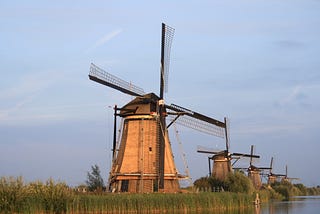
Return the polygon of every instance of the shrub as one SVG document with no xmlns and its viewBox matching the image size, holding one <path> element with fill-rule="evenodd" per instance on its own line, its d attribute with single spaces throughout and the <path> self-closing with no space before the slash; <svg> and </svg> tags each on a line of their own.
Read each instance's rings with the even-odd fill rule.
<svg viewBox="0 0 320 214">
<path fill-rule="evenodd" d="M 250 179 L 242 173 L 238 172 L 234 172 L 236 173 L 230 173 L 227 177 L 225 181 L 225 185 L 228 191 L 233 192 L 242 193 L 246 193 L 250 194 L 253 193 L 254 189 L 253 185 Z"/>
<path fill-rule="evenodd" d="M 203 177 L 199 179 L 194 182 L 195 187 L 199 188 L 200 189 L 209 189 L 212 191 L 219 189 L 221 190 L 221 188 L 226 191 L 240 193 L 246 193 L 250 194 L 253 193 L 254 189 L 253 185 L 250 179 L 242 173 L 238 172 L 234 172 L 236 173 L 230 173 L 224 181 L 217 179 L 213 177 Z"/>
<path fill-rule="evenodd" d="M 211 185 L 209 179 L 209 177 L 202 177 L 198 179 L 194 182 L 194 186 L 199 189 L 201 190 L 199 191 L 206 191 L 210 189 L 211 191 Z"/>
</svg>

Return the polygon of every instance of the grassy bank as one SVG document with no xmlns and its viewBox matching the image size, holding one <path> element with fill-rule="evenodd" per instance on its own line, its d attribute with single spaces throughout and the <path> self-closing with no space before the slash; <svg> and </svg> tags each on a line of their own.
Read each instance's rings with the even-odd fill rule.
<svg viewBox="0 0 320 214">
<path fill-rule="evenodd" d="M 202 177 L 198 179 L 194 182 L 194 186 L 201 191 L 214 191 L 218 188 L 219 189 L 223 188 L 225 191 L 232 192 L 238 192 L 245 193 L 250 195 L 253 194 L 258 193 L 262 202 L 266 202 L 270 199 L 277 200 L 289 200 L 295 196 L 320 195 L 320 186 L 310 188 L 306 187 L 301 183 L 297 184 L 293 184 L 287 180 L 283 180 L 279 182 L 275 182 L 270 185 L 266 184 L 262 184 L 261 190 L 256 190 L 253 186 L 252 181 L 244 174 L 240 172 L 236 172 L 234 173 L 230 173 L 224 181 L 221 181 L 212 177 Z"/>
<path fill-rule="evenodd" d="M 73 190 L 63 183 L 50 180 L 44 183 L 40 182 L 34 182 L 25 184 L 20 176 L 19 178 L 0 178 L 0 207 L 1 213 L 129 213 L 169 213 L 181 211 L 189 212 L 196 211 L 229 210 L 245 208 L 252 205 L 252 196 L 248 194 L 232 193 L 188 193 L 166 194 L 162 193 L 144 194 L 120 194 L 100 193 L 102 194 L 77 193 Z"/>
</svg>

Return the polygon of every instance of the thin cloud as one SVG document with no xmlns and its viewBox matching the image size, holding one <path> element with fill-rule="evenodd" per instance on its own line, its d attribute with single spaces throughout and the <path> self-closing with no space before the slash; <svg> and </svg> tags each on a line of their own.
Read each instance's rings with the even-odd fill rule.
<svg viewBox="0 0 320 214">
<path fill-rule="evenodd" d="M 306 86 L 298 85 L 294 87 L 287 96 L 283 97 L 282 99 L 275 103 L 275 105 L 279 107 L 283 107 L 288 105 L 297 104 L 301 105 L 306 106 L 307 103 L 306 102 L 308 98 L 307 91 L 308 86 Z"/>
<path fill-rule="evenodd" d="M 0 100 L 1 102 L 0 107 L 0 123 L 7 123 L 18 119 L 24 117 L 23 113 L 27 115 L 26 110 L 27 105 L 33 102 L 34 98 L 38 96 L 40 92 L 45 90 L 51 86 L 55 83 L 61 78 L 59 73 L 55 72 L 46 72 L 42 73 L 33 73 L 23 76 L 19 82 L 4 90 L 0 92 Z M 1 105 L 2 103 L 7 105 Z"/>
<path fill-rule="evenodd" d="M 299 41 L 293 40 L 281 40 L 274 42 L 275 45 L 281 48 L 286 49 L 291 49 L 289 50 L 297 49 L 305 47 L 305 44 Z"/>
<path fill-rule="evenodd" d="M 281 103 L 284 104 L 285 104 L 295 101 L 300 100 L 306 97 L 303 93 L 302 90 L 302 86 L 299 85 L 294 88 L 293 89 L 289 95 L 283 99 Z"/>
<path fill-rule="evenodd" d="M 10 87 L 4 90 L 0 91 L 0 99 L 9 99 L 31 95 L 43 90 L 49 87 L 60 79 L 61 79 L 62 74 L 57 72 L 45 72 L 39 73 L 41 72 L 37 73 L 31 73 L 21 77 L 20 81 L 19 81 Z"/>
<path fill-rule="evenodd" d="M 86 52 L 87 53 L 103 45 L 108 42 L 115 37 L 120 34 L 123 30 L 122 29 L 118 29 L 116 30 L 115 30 L 105 35 L 101 38 L 96 41 Z"/>
</svg>

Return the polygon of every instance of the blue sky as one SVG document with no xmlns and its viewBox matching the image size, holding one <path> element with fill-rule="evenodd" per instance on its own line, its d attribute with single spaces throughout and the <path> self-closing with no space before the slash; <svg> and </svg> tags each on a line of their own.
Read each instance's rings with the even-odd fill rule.
<svg viewBox="0 0 320 214">
<path fill-rule="evenodd" d="M 88 80 L 89 65 L 93 62 L 116 76 L 142 87 L 145 91 L 159 93 L 160 35 L 161 22 L 165 22 L 176 29 L 172 47 L 169 80 L 169 90 L 165 102 L 177 104 L 220 120 L 227 116 L 230 120 L 231 152 L 249 152 L 251 143 L 256 145 L 256 153 L 262 155 L 257 165 L 268 166 L 271 156 L 275 158 L 274 172 L 283 173 L 287 163 L 290 177 L 301 177 L 300 181 L 309 186 L 320 185 L 319 159 L 320 89 L 320 1 L 316 0 L 198 1 L 189 2 L 171 1 L 97 1 L 0 1 L 0 63 L 2 76 L 0 82 L 0 176 L 23 176 L 27 181 L 52 178 L 76 185 L 83 183 L 91 165 L 98 164 L 106 181 L 110 166 L 112 135 L 113 104 L 123 105 L 133 98 Z M 178 127 L 181 139 L 187 158 L 192 178 L 196 179 L 207 174 L 207 157 L 196 152 L 197 145 L 224 148 L 220 140 L 189 129 Z M 177 163 L 181 172 L 184 171 L 175 139 L 173 134 L 171 138 Z M 244 160 L 238 164 L 245 166 L 249 160 Z"/>
</svg>

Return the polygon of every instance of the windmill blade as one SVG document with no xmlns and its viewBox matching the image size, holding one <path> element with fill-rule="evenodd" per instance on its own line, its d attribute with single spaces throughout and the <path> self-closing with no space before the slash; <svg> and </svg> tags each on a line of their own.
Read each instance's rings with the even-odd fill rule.
<svg viewBox="0 0 320 214">
<path fill-rule="evenodd" d="M 270 167 L 257 167 L 261 170 L 270 170 Z"/>
<path fill-rule="evenodd" d="M 160 124 L 159 129 L 159 133 L 163 133 L 159 135 L 159 189 L 163 189 L 164 187 L 164 181 L 165 147 L 165 138 L 166 120 L 165 122 L 166 109 L 163 101 L 163 97 L 164 89 L 167 85 L 169 66 L 171 45 L 174 32 L 174 29 L 162 23 L 161 54 L 160 78 L 160 97 L 159 103 L 158 114 L 160 115 L 159 120 Z"/>
<path fill-rule="evenodd" d="M 222 154 L 226 152 L 224 151 L 215 151 L 201 150 L 197 150 L 198 153 L 215 154 L 216 156 L 218 154 Z"/>
<path fill-rule="evenodd" d="M 273 157 L 271 157 L 270 165 L 270 169 L 269 174 L 272 174 L 273 161 Z"/>
<path fill-rule="evenodd" d="M 221 154 L 225 152 L 225 150 L 215 150 L 207 148 L 201 146 L 197 146 L 197 152 L 201 153 L 212 154 Z"/>
<path fill-rule="evenodd" d="M 193 118 L 189 116 L 183 116 L 179 117 L 176 121 L 175 118 L 172 116 L 174 115 L 169 115 L 169 120 L 174 121 L 178 124 L 207 134 L 222 138 L 224 138 L 224 132 L 222 128 L 216 126 L 206 122 L 202 121 L 198 119 Z"/>
<path fill-rule="evenodd" d="M 248 170 L 248 168 L 246 167 L 233 167 L 234 170 Z"/>
<path fill-rule="evenodd" d="M 253 155 L 254 145 L 251 145 L 251 150 L 250 163 L 250 167 L 252 165 L 253 159 Z"/>
<path fill-rule="evenodd" d="M 115 89 L 127 94 L 134 96 L 141 96 L 145 94 L 144 90 L 141 88 L 123 80 L 109 73 L 95 65 L 96 64 L 91 63 L 89 77 L 89 79 L 99 83 Z"/>
<path fill-rule="evenodd" d="M 201 114 L 188 109 L 174 104 L 170 104 L 172 105 L 165 105 L 166 108 L 181 114 L 184 114 L 175 121 L 179 124 L 205 133 L 208 134 L 223 138 L 225 137 L 225 133 L 224 130 L 226 126 L 225 123 L 224 123 L 220 121 Z M 169 111 L 168 113 L 170 117 L 171 116 Z M 174 120 L 176 119 L 171 119 Z"/>
<path fill-rule="evenodd" d="M 293 178 L 289 177 L 291 178 L 286 178 L 291 181 L 294 180 L 300 180 L 300 178 Z"/>
<path fill-rule="evenodd" d="M 182 112 L 191 117 L 201 120 L 219 127 L 224 128 L 226 127 L 225 123 L 215 119 L 209 117 L 193 111 L 183 107 L 179 106 L 175 104 L 171 104 L 170 106 L 166 105 L 166 108 L 173 110 L 177 112 Z"/>
<path fill-rule="evenodd" d="M 273 176 L 280 177 L 286 177 L 286 175 L 284 174 L 278 174 L 272 173 Z"/>
<path fill-rule="evenodd" d="M 259 155 L 255 155 L 240 153 L 233 153 L 230 155 L 234 156 L 245 157 L 260 158 L 260 156 Z"/>
<path fill-rule="evenodd" d="M 225 116 L 224 120 L 225 128 L 225 132 L 226 148 L 227 152 L 229 151 L 230 147 L 230 141 L 229 126 L 230 128 L 229 124 L 230 125 L 229 121 Z"/>
<path fill-rule="evenodd" d="M 160 99 L 163 99 L 163 93 L 168 91 L 168 80 L 169 70 L 170 60 L 171 46 L 174 34 L 175 29 L 171 27 L 163 23 L 162 22 L 162 27 L 161 46 L 161 57 L 160 76 Z"/>
</svg>

